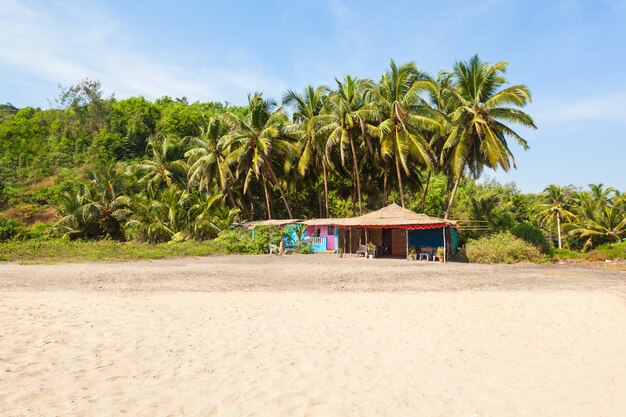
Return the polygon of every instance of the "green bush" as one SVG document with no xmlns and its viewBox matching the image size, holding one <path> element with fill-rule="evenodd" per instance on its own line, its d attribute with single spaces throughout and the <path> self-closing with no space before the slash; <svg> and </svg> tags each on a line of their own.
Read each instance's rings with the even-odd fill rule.
<svg viewBox="0 0 626 417">
<path fill-rule="evenodd" d="M 57 229 L 55 228 L 53 224 L 47 223 L 38 223 L 27 229 L 23 230 L 18 237 L 23 240 L 51 240 L 60 238 L 61 236 Z"/>
<path fill-rule="evenodd" d="M 296 253 L 301 254 L 309 254 L 313 253 L 312 250 L 311 245 L 307 243 L 306 243 L 301 246 L 301 247 L 296 249 Z"/>
<path fill-rule="evenodd" d="M 234 254 L 263 254 L 268 253 L 270 243 L 274 244 L 278 246 L 287 233 L 287 229 L 277 229 L 273 227 L 257 227 L 252 231 L 240 229 L 223 231 L 214 241 L 217 246 L 225 253 Z"/>
<path fill-rule="evenodd" d="M 581 259 L 585 257 L 584 253 L 565 248 L 561 249 L 555 248 L 553 251 L 553 258 L 556 260 L 564 260 L 577 259 Z"/>
<path fill-rule="evenodd" d="M 6 219 L 0 216 L 0 242 L 11 240 L 19 234 L 24 230 L 24 224 L 14 219 Z"/>
<path fill-rule="evenodd" d="M 476 263 L 485 263 L 489 264 L 500 263 L 504 263 L 508 264 L 522 262 L 539 262 L 542 258 L 541 254 L 538 248 L 530 244 L 508 232 L 504 232 L 474 240 L 469 241 L 466 245 L 466 254 L 469 262 Z"/>
<path fill-rule="evenodd" d="M 515 225 L 511 231 L 512 234 L 528 243 L 535 245 L 543 253 L 548 255 L 552 254 L 552 250 L 553 248 L 541 229 L 534 224 L 523 222 Z"/>
<path fill-rule="evenodd" d="M 595 251 L 605 254 L 607 259 L 626 259 L 626 241 L 621 241 L 623 242 L 606 244 L 596 247 Z"/>
<path fill-rule="evenodd" d="M 568 249 L 554 249 L 553 259 L 558 260 L 583 259 L 594 262 L 607 260 L 608 259 L 626 259 L 626 241 L 616 243 L 611 243 L 602 245 L 587 253 Z"/>
<path fill-rule="evenodd" d="M 221 248 L 223 252 L 231 254 L 258 254 L 267 253 L 271 236 L 265 228 L 256 228 L 254 231 L 254 237 L 250 231 L 244 230 L 228 230 L 221 233 L 215 240 L 216 245 Z"/>
</svg>

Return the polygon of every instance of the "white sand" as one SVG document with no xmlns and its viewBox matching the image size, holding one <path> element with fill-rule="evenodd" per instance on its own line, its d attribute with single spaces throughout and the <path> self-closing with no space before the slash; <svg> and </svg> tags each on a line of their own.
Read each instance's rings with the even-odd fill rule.
<svg viewBox="0 0 626 417">
<path fill-rule="evenodd" d="M 626 308 L 621 297 L 598 291 L 490 291 L 367 293 L 310 291 L 224 292 L 163 292 L 29 291 L 17 290 L 0 292 L 0 415 L 5 416 L 375 416 L 509 417 L 513 416 L 622 417 L 626 415 Z"/>
</svg>

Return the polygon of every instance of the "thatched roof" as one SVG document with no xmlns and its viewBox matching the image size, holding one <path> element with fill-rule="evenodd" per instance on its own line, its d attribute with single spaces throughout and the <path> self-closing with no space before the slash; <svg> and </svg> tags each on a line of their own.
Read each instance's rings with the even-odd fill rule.
<svg viewBox="0 0 626 417">
<path fill-rule="evenodd" d="M 450 225 L 454 226 L 457 224 L 455 221 L 447 220 L 416 213 L 400 206 L 394 203 L 379 210 L 357 217 L 342 219 L 337 219 L 336 225 L 347 227 L 385 227 L 402 226 L 439 225 L 440 228 L 444 225 Z"/>
<path fill-rule="evenodd" d="M 293 224 L 301 223 L 299 219 L 270 219 L 272 220 L 254 221 L 246 222 L 241 225 L 244 227 L 250 229 L 255 227 L 272 226 L 281 227 L 286 225 Z"/>
<path fill-rule="evenodd" d="M 379 210 L 358 217 L 346 218 L 323 218 L 306 220 L 302 221 L 295 219 L 278 219 L 247 222 L 241 225 L 247 228 L 253 228 L 259 226 L 272 226 L 281 227 L 290 224 L 303 224 L 307 226 L 316 226 L 331 225 L 343 227 L 378 228 L 387 227 L 391 228 L 395 227 L 400 228 L 415 228 L 442 227 L 445 225 L 456 226 L 458 222 L 451 220 L 447 220 L 416 213 L 393 203 L 392 204 Z"/>
<path fill-rule="evenodd" d="M 336 223 L 344 220 L 346 219 L 330 218 L 319 218 L 317 219 L 313 219 L 305 220 L 299 223 L 306 225 L 307 226 L 315 226 L 322 225 L 320 226 L 329 225 L 335 225 L 339 223 Z"/>
</svg>

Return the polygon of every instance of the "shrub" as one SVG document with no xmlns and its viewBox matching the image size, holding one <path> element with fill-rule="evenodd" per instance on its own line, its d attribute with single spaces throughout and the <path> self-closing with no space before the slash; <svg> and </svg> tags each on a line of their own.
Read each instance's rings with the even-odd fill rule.
<svg viewBox="0 0 626 417">
<path fill-rule="evenodd" d="M 240 230 L 228 230 L 223 232 L 215 239 L 215 243 L 220 247 L 223 252 L 231 254 L 258 254 L 267 253 L 270 240 L 270 237 L 266 229 L 262 228 L 257 228 L 254 232 L 254 237 L 250 231 Z"/>
<path fill-rule="evenodd" d="M 541 229 L 535 225 L 530 223 L 522 222 L 524 223 L 518 223 L 511 231 L 513 235 L 523 240 L 528 243 L 532 244 L 539 248 L 540 251 L 545 254 L 552 254 L 552 247 Z"/>
<path fill-rule="evenodd" d="M 586 258 L 588 261 L 597 262 L 601 262 L 605 261 L 610 258 L 607 254 L 597 250 L 595 250 L 588 253 L 587 252 Z"/>
<path fill-rule="evenodd" d="M 11 240 L 24 230 L 24 224 L 14 219 L 6 219 L 0 216 L 0 242 Z"/>
<path fill-rule="evenodd" d="M 469 262 L 476 263 L 506 263 L 508 264 L 522 262 L 539 262 L 542 258 L 541 254 L 538 248 L 530 244 L 508 232 L 504 232 L 478 239 L 469 241 L 466 245 L 466 254 Z"/>
<path fill-rule="evenodd" d="M 585 257 L 584 253 L 583 253 L 569 249 L 564 248 L 562 249 L 555 248 L 553 251 L 553 256 L 555 260 L 562 260 L 577 259 L 581 259 Z"/>
<path fill-rule="evenodd" d="M 312 250 L 311 245 L 307 243 L 304 243 L 300 248 L 296 249 L 296 252 L 299 254 L 309 254 L 313 253 Z"/>
<path fill-rule="evenodd" d="M 60 238 L 61 236 L 57 229 L 55 228 L 53 224 L 45 223 L 38 223 L 27 229 L 25 229 L 18 237 L 24 240 L 50 240 Z"/>
<path fill-rule="evenodd" d="M 596 248 L 596 251 L 602 253 L 606 255 L 607 259 L 626 259 L 626 240 L 618 243 L 611 243 L 602 245 Z"/>
</svg>

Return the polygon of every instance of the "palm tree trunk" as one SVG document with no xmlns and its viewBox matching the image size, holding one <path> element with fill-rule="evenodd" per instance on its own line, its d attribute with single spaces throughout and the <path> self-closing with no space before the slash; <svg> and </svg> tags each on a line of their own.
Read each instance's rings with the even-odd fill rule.
<svg viewBox="0 0 626 417">
<path fill-rule="evenodd" d="M 554 244 L 553 237 L 553 219 L 554 218 L 550 217 L 549 228 L 549 239 L 552 246 Z"/>
<path fill-rule="evenodd" d="M 421 211 L 423 214 L 425 210 L 426 198 L 427 198 L 430 181 L 431 180 L 432 170 L 429 170 L 426 183 L 423 194 L 421 204 Z"/>
<path fill-rule="evenodd" d="M 460 182 L 462 176 L 469 156 L 471 154 L 474 143 L 474 136 L 471 136 L 468 143 L 467 152 L 464 157 L 458 173 L 454 188 L 446 210 L 444 215 L 444 219 L 448 219 L 449 214 Z"/>
<path fill-rule="evenodd" d="M 229 188 L 231 187 L 227 187 L 227 191 L 232 208 L 236 208 L 239 206 L 237 206 L 231 189 Z"/>
<path fill-rule="evenodd" d="M 264 175 L 263 178 L 263 183 L 265 198 L 266 202 L 267 214 L 268 220 L 271 220 L 272 218 L 271 206 L 267 184 L 267 180 Z"/>
<path fill-rule="evenodd" d="M 275 184 L 278 188 L 282 199 L 287 210 L 289 219 L 293 219 L 293 215 L 288 201 L 284 192 L 283 188 L 274 171 L 271 165 L 271 162 L 267 156 L 263 154 L 263 157 L 267 168 L 274 181 Z"/>
<path fill-rule="evenodd" d="M 461 178 L 461 175 L 458 175 L 453 189 L 451 194 L 450 199 L 445 212 L 444 215 L 444 219 L 448 219 L 453 202 L 458 189 Z"/>
<path fill-rule="evenodd" d="M 322 194 L 320 189 L 319 178 L 316 185 L 317 189 L 318 201 L 318 206 L 319 218 L 324 217 L 322 203 Z"/>
<path fill-rule="evenodd" d="M 388 200 L 388 162 L 385 158 L 384 174 L 383 189 L 383 203 L 386 207 Z"/>
<path fill-rule="evenodd" d="M 560 249 L 562 249 L 562 245 L 561 228 L 560 214 L 557 211 L 556 215 L 557 221 L 558 243 L 559 250 Z"/>
<path fill-rule="evenodd" d="M 323 173 L 324 185 L 325 207 L 325 217 L 329 218 L 329 209 L 328 188 L 328 175 L 326 163 L 323 157 L 322 158 Z"/>
<path fill-rule="evenodd" d="M 442 212 L 444 212 L 448 202 L 449 202 L 450 193 L 452 181 L 452 177 L 448 175 L 446 175 L 446 179 L 445 196 L 443 200 L 443 204 L 441 208 Z"/>
<path fill-rule="evenodd" d="M 398 183 L 399 193 L 400 191 L 401 204 L 404 209 L 405 206 L 405 198 L 403 189 L 403 185 L 402 181 L 401 174 L 400 166 L 398 158 L 396 154 L 395 158 L 396 174 L 397 172 Z"/>
<path fill-rule="evenodd" d="M 356 186 L 359 208 L 359 214 L 362 215 L 362 202 L 360 182 L 358 164 L 358 160 L 355 145 L 351 133 L 349 133 L 349 138 L 351 147 L 354 169 L 354 175 L 356 182 Z"/>
</svg>

